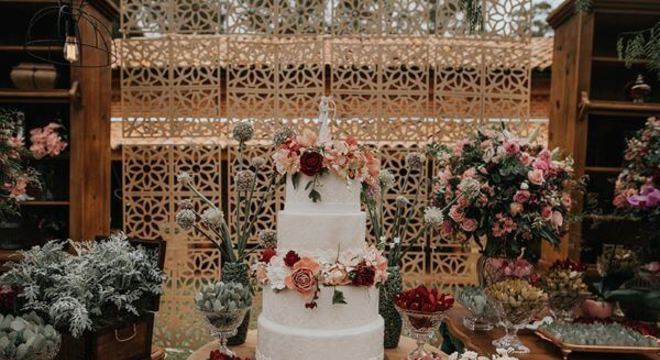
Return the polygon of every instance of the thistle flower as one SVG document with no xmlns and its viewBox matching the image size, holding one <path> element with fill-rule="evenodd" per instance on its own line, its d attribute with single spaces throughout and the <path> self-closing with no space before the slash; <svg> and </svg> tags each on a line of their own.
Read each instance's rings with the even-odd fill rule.
<svg viewBox="0 0 660 360">
<path fill-rule="evenodd" d="M 476 198 L 479 194 L 481 189 L 481 185 L 478 180 L 473 178 L 467 177 L 462 179 L 458 186 L 458 188 L 466 198 L 472 199 Z"/>
<path fill-rule="evenodd" d="M 437 225 L 441 224 L 444 220 L 444 215 L 441 209 L 434 207 L 429 207 L 425 209 L 424 216 L 424 220 L 426 224 L 433 225 Z"/>
<path fill-rule="evenodd" d="M 186 185 L 192 184 L 193 180 L 191 175 L 187 172 L 183 171 L 184 172 L 180 172 L 177 176 L 177 181 L 181 183 L 181 184 L 185 186 Z"/>
<path fill-rule="evenodd" d="M 267 229 L 263 230 L 261 230 L 258 235 L 258 240 L 261 247 L 266 248 L 275 248 L 277 244 L 277 232 L 273 230 Z"/>
<path fill-rule="evenodd" d="M 424 166 L 426 159 L 425 155 L 418 152 L 412 152 L 407 155 L 405 159 L 406 165 L 407 166 L 409 170 L 420 170 Z"/>
<path fill-rule="evenodd" d="M 196 220 L 196 215 L 194 211 L 189 209 L 183 209 L 176 213 L 176 222 L 182 229 L 187 230 L 191 228 L 194 224 Z"/>
<path fill-rule="evenodd" d="M 212 227 L 216 228 L 220 228 L 223 222 L 224 214 L 220 209 L 214 208 L 207 208 L 201 215 L 201 221 L 205 224 Z"/>
<path fill-rule="evenodd" d="M 257 170 L 258 170 L 264 166 L 266 164 L 266 160 L 262 157 L 254 157 L 251 162 L 251 165 Z"/>
<path fill-rule="evenodd" d="M 379 183 L 381 188 L 385 190 L 391 189 L 394 186 L 395 182 L 395 178 L 393 174 L 389 171 L 384 169 L 380 171 L 378 177 Z"/>
<path fill-rule="evenodd" d="M 403 208 L 410 204 L 410 201 L 405 196 L 401 196 L 401 195 L 396 198 L 395 203 L 397 208 Z"/>
<path fill-rule="evenodd" d="M 188 199 L 184 199 L 179 202 L 179 208 L 182 209 L 193 209 L 194 207 L 192 201 Z"/>
<path fill-rule="evenodd" d="M 250 170 L 242 170 L 237 172 L 234 178 L 237 188 L 238 192 L 248 192 L 252 190 L 252 185 L 255 178 L 255 173 Z"/>
<path fill-rule="evenodd" d="M 273 136 L 273 143 L 277 146 L 284 144 L 287 141 L 295 135 L 295 133 L 291 128 L 287 127 L 283 127 L 275 131 L 275 132 Z"/>
<path fill-rule="evenodd" d="M 233 138 L 241 143 L 247 142 L 247 141 L 251 140 L 254 134 L 254 129 L 251 123 L 246 121 L 240 122 L 235 124 L 232 131 Z"/>
</svg>

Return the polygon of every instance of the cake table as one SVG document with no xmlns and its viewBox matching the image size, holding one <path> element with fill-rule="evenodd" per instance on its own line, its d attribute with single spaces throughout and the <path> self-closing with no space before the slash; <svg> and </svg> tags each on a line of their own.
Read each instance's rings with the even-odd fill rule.
<svg viewBox="0 0 660 360">
<path fill-rule="evenodd" d="M 406 355 L 416 347 L 415 341 L 412 338 L 402 337 L 398 348 L 394 349 L 385 350 L 386 360 L 399 360 L 404 359 Z M 240 346 L 231 348 L 233 351 L 237 353 L 238 356 L 243 357 L 254 358 L 256 344 L 257 334 L 256 330 L 252 330 L 248 334 L 246 343 Z M 194 352 L 187 360 L 208 360 L 210 351 L 218 348 L 218 341 L 212 341 Z M 440 353 L 439 350 L 427 345 L 428 350 Z"/>
</svg>

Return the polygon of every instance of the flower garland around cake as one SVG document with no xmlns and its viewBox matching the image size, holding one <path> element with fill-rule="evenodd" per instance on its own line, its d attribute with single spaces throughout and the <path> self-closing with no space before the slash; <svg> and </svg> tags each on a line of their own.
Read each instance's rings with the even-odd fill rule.
<svg viewBox="0 0 660 360">
<path fill-rule="evenodd" d="M 369 287 L 378 286 L 386 281 L 388 276 L 387 267 L 387 260 L 375 246 L 368 246 L 363 249 L 340 251 L 333 256 L 315 255 L 302 255 L 293 250 L 277 250 L 273 248 L 263 249 L 259 261 L 252 265 L 252 277 L 262 286 L 269 285 L 272 290 L 276 292 L 291 290 L 297 291 L 306 301 L 305 307 L 309 309 L 316 309 L 321 286 L 334 287 L 332 304 L 346 304 L 343 292 L 336 287 L 341 286 L 348 286 Z"/>
<path fill-rule="evenodd" d="M 377 178 L 380 171 L 380 162 L 371 150 L 358 144 L 357 140 L 352 137 L 342 140 L 323 140 L 313 131 L 306 129 L 300 134 L 296 134 L 292 129 L 287 127 L 279 130 L 274 134 L 273 141 L 277 149 L 272 156 L 278 172 L 283 175 L 290 175 L 293 183 L 294 188 L 298 188 L 301 174 L 314 178 L 305 185 L 305 190 L 309 191 L 309 198 L 315 202 L 321 201 L 321 194 L 317 189 L 320 177 L 331 172 L 346 180 L 356 180 L 369 185 L 375 184 Z"/>
</svg>

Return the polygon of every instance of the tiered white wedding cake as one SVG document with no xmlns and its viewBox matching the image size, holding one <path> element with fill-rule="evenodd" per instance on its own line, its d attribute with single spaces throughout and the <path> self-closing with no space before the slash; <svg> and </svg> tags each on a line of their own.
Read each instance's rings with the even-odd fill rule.
<svg viewBox="0 0 660 360">
<path fill-rule="evenodd" d="M 346 278 L 347 285 L 325 286 L 319 283 L 313 306 L 309 306 L 309 300 L 296 291 L 287 290 L 276 292 L 264 287 L 263 296 L 263 311 L 258 320 L 258 344 L 256 358 L 260 360 L 323 360 L 331 359 L 354 360 L 383 360 L 383 336 L 384 322 L 378 311 L 378 289 L 374 286 L 356 286 Z M 368 257 L 365 248 L 366 215 L 360 209 L 360 196 L 361 184 L 354 180 L 345 180 L 332 172 L 316 178 L 317 184 L 315 188 L 321 197 L 321 201 L 313 202 L 305 185 L 315 178 L 300 175 L 300 186 L 294 187 L 290 175 L 287 182 L 285 209 L 278 214 L 277 257 L 293 249 L 301 257 L 309 256 L 320 260 L 322 277 L 346 276 L 327 268 L 330 264 L 340 262 L 345 265 L 361 256 Z M 339 293 L 344 296 L 340 304 L 333 299 Z"/>
</svg>

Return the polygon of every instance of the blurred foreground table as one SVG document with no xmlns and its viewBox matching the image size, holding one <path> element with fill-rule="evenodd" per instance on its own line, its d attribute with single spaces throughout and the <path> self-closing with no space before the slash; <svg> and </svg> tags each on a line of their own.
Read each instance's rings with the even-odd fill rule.
<svg viewBox="0 0 660 360">
<path fill-rule="evenodd" d="M 402 337 L 398 348 L 385 350 L 386 360 L 398 360 L 405 359 L 405 356 L 414 349 L 416 345 L 414 340 L 406 337 Z M 232 347 L 232 349 L 238 356 L 253 359 L 254 357 L 257 341 L 257 334 L 256 330 L 249 331 L 249 333 L 245 344 L 237 347 Z M 216 340 L 205 345 L 193 353 L 187 360 L 208 360 L 211 350 L 218 349 L 219 345 Z M 428 350 L 440 353 L 439 350 L 429 346 L 426 346 Z"/>
<path fill-rule="evenodd" d="M 492 344 L 493 340 L 498 339 L 504 335 L 504 330 L 499 327 L 493 330 L 487 332 L 481 331 L 471 331 L 463 325 L 463 317 L 469 314 L 468 310 L 463 307 L 459 304 L 456 304 L 453 309 L 449 311 L 445 322 L 449 331 L 454 338 L 462 342 L 465 348 L 483 354 L 491 354 L 495 353 L 495 348 Z M 547 360 L 562 360 L 563 356 L 560 350 L 549 342 L 543 340 L 529 330 L 521 330 L 517 334 L 523 344 L 532 350 L 530 354 L 516 356 L 522 359 Z M 569 360 L 660 360 L 660 356 L 654 355 L 618 354 L 586 353 L 576 353 L 570 353 Z"/>
</svg>

